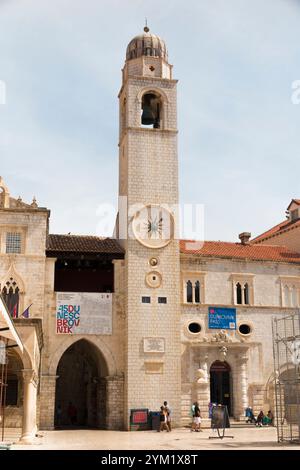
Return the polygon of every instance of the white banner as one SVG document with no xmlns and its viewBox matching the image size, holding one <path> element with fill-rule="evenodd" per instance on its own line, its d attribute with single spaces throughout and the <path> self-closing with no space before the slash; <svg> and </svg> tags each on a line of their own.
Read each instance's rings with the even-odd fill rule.
<svg viewBox="0 0 300 470">
<path fill-rule="evenodd" d="M 56 322 L 56 334 L 89 334 L 112 335 L 112 293 L 80 293 L 58 292 L 57 297 Z"/>
</svg>

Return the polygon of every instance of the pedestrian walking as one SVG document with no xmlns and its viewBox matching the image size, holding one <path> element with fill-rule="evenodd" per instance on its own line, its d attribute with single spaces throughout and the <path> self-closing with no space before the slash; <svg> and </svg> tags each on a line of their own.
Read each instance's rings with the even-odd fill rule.
<svg viewBox="0 0 300 470">
<path fill-rule="evenodd" d="M 167 421 L 167 413 L 164 406 L 161 406 L 160 411 L 160 427 L 158 431 L 159 432 L 163 431 L 165 428 L 168 433 L 169 431 L 169 429 Z"/>
<path fill-rule="evenodd" d="M 201 428 L 201 413 L 200 408 L 198 404 L 198 402 L 195 402 L 193 420 L 193 425 L 194 423 L 193 430 L 197 432 L 202 431 Z"/>
<path fill-rule="evenodd" d="M 167 401 L 164 401 L 164 407 L 166 412 L 167 418 L 167 422 L 169 430 L 170 432 L 171 430 L 171 409 L 168 405 Z"/>
</svg>

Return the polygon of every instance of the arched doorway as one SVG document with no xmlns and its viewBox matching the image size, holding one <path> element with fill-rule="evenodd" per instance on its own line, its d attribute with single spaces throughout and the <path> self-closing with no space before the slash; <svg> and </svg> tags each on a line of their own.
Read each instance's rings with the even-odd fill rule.
<svg viewBox="0 0 300 470">
<path fill-rule="evenodd" d="M 232 413 L 232 408 L 231 404 L 232 400 L 231 393 L 231 370 L 229 364 L 226 362 L 220 361 L 216 361 L 211 365 L 210 372 L 210 392 L 211 402 L 226 405 L 228 410 L 230 417 Z"/>
<path fill-rule="evenodd" d="M 294 364 L 287 364 L 287 369 L 282 372 L 281 373 L 278 378 L 277 395 L 278 396 L 277 401 L 279 406 L 280 424 L 282 429 L 286 426 L 290 426 L 289 432 L 293 435 L 300 435 L 300 392 L 299 373 Z M 284 431 L 288 433 L 287 428 Z"/>
<path fill-rule="evenodd" d="M 104 428 L 106 423 L 106 390 L 104 377 L 108 374 L 105 361 L 99 350 L 91 343 L 86 340 L 79 340 L 71 345 L 63 354 L 57 366 L 57 375 L 55 403 L 55 423 L 56 427 L 69 427 L 75 426 L 96 428 Z"/>
</svg>

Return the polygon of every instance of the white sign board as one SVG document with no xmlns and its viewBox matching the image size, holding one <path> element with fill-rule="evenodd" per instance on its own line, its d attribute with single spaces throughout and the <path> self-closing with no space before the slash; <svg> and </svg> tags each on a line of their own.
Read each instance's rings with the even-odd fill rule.
<svg viewBox="0 0 300 470">
<path fill-rule="evenodd" d="M 57 292 L 56 324 L 56 334 L 89 334 L 112 335 L 112 293 L 77 293 Z"/>
<path fill-rule="evenodd" d="M 147 337 L 149 338 L 144 338 L 144 352 L 147 353 L 164 353 L 165 351 L 165 340 L 164 338 L 154 337 Z"/>
</svg>

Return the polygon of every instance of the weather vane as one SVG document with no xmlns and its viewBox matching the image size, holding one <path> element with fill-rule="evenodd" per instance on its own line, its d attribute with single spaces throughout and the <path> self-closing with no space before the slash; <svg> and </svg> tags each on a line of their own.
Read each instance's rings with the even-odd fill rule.
<svg viewBox="0 0 300 470">
<path fill-rule="evenodd" d="M 144 30 L 145 32 L 149 32 L 149 29 L 147 23 L 147 16 L 145 19 L 145 25 Z"/>
</svg>

